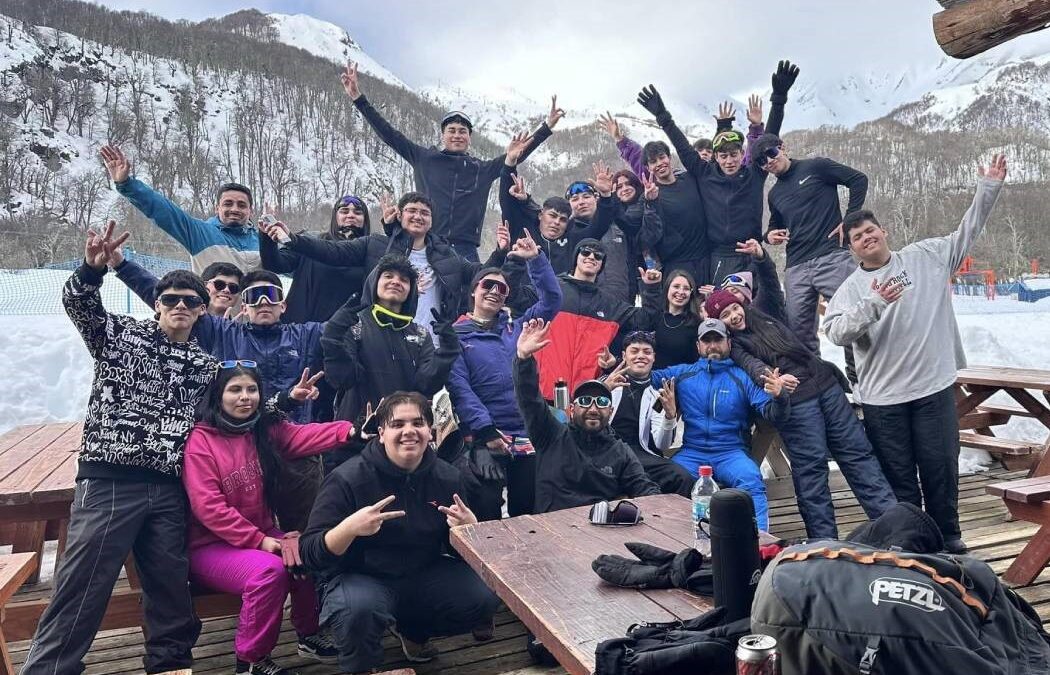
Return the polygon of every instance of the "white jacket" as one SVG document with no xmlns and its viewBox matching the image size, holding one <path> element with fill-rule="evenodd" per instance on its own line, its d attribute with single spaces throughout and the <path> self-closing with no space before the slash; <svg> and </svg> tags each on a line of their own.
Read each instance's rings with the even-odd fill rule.
<svg viewBox="0 0 1050 675">
<path fill-rule="evenodd" d="M 643 391 L 639 412 L 639 441 L 642 448 L 651 454 L 660 456 L 671 447 L 674 438 L 677 419 L 667 419 L 663 413 L 654 411 L 653 406 L 658 401 L 657 390 L 650 386 Z M 623 397 L 623 387 L 612 390 L 612 399 L 613 413 L 610 421 L 614 419 Z M 650 433 L 657 448 L 651 448 L 649 444 Z"/>
</svg>

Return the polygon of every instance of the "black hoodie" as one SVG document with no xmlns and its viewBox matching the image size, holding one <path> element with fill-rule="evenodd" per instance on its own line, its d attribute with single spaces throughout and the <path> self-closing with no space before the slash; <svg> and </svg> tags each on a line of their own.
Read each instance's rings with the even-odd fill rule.
<svg viewBox="0 0 1050 675">
<path fill-rule="evenodd" d="M 443 388 L 453 364 L 460 352 L 460 344 L 450 323 L 438 333 L 439 343 L 436 350 L 427 330 L 413 322 L 403 329 L 379 325 L 372 314 L 380 268 L 376 267 L 369 275 L 363 288 L 361 302 L 349 301 L 327 321 L 321 341 L 324 357 L 325 379 L 337 390 L 336 419 L 360 422 L 358 418 L 368 402 L 375 408 L 383 397 L 396 391 L 416 391 L 429 398 Z M 416 314 L 417 290 L 414 281 L 400 313 L 409 316 Z"/>
<path fill-rule="evenodd" d="M 405 577 L 425 569 L 448 550 L 448 527 L 445 516 L 433 504 L 452 505 L 452 494 L 465 495 L 461 471 L 439 458 L 434 450 L 428 449 L 416 470 L 410 473 L 391 462 L 378 439 L 372 439 L 360 454 L 343 463 L 327 477 L 314 504 L 307 527 L 300 540 L 300 550 L 305 566 L 326 581 L 344 572 L 353 572 L 388 578 Z M 338 556 L 329 551 L 323 539 L 326 533 L 360 508 L 374 504 L 391 495 L 397 496 L 385 511 L 405 510 L 406 516 L 386 521 L 375 535 L 355 538 L 345 553 Z"/>
</svg>

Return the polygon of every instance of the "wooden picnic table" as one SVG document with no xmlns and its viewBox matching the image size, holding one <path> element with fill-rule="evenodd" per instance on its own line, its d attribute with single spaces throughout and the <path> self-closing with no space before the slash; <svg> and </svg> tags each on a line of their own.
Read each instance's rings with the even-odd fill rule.
<svg viewBox="0 0 1050 675">
<path fill-rule="evenodd" d="M 959 371 L 956 383 L 957 414 L 960 421 L 962 445 L 984 449 L 1000 457 L 1008 468 L 1032 468 L 1031 475 L 1036 476 L 1050 475 L 1050 453 L 1045 452 L 1050 445 L 1050 409 L 1044 401 L 1050 401 L 1050 370 L 1042 370 L 989 366 L 973 366 Z M 1003 425 L 1016 416 L 1033 418 L 1047 427 L 1048 437 L 1044 442 L 1021 441 L 996 436 L 991 427 Z M 1000 392 L 1007 394 L 1016 403 L 1006 405 L 989 402 L 990 398 Z M 1040 392 L 1044 400 L 1040 400 L 1032 391 Z"/>
<path fill-rule="evenodd" d="M 622 544 L 631 541 L 643 542 L 676 552 L 693 545 L 694 539 L 690 500 L 678 495 L 659 495 L 632 499 L 642 509 L 643 523 L 628 527 L 601 527 L 588 524 L 588 506 L 537 515 L 527 515 L 452 529 L 450 538 L 453 546 L 571 675 L 589 675 L 595 668 L 595 647 L 603 640 L 624 636 L 631 624 L 691 619 L 713 608 L 712 598 L 696 596 L 679 589 L 644 590 L 620 588 L 602 581 L 591 569 L 591 562 L 602 553 L 632 556 Z"/>
</svg>

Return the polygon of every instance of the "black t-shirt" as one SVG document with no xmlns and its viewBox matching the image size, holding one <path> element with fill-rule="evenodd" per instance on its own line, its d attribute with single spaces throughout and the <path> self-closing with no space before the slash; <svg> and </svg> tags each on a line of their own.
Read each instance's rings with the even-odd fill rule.
<svg viewBox="0 0 1050 675">
<path fill-rule="evenodd" d="M 699 323 L 695 318 L 685 314 L 675 315 L 665 312 L 655 324 L 655 370 L 683 363 L 692 363 L 697 360 L 698 354 L 696 346 L 697 338 L 696 334 Z"/>
<path fill-rule="evenodd" d="M 640 383 L 633 382 L 627 387 L 623 391 L 621 400 L 611 424 L 613 430 L 619 438 L 634 449 L 642 450 L 639 438 L 639 420 L 641 400 L 644 392 L 649 386 L 649 381 Z"/>
<path fill-rule="evenodd" d="M 685 174 L 677 176 L 677 180 L 671 185 L 659 185 L 659 193 L 657 205 L 663 226 L 663 239 L 659 249 L 661 258 L 665 263 L 669 261 L 702 260 L 710 253 L 707 238 L 707 223 L 702 200 L 696 182 Z"/>
</svg>

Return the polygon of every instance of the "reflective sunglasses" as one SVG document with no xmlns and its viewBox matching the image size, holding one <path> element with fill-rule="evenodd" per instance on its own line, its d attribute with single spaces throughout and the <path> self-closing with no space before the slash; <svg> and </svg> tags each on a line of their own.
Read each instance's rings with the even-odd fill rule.
<svg viewBox="0 0 1050 675">
<path fill-rule="evenodd" d="M 221 361 L 219 365 L 220 369 L 231 369 L 240 366 L 247 368 L 257 368 L 257 362 L 253 360 L 224 360 L 226 361 Z"/>
<path fill-rule="evenodd" d="M 720 132 L 715 138 L 712 144 L 712 149 L 717 152 L 721 146 L 732 143 L 744 144 L 744 137 L 740 132 L 733 130 Z"/>
<path fill-rule="evenodd" d="M 745 286 L 750 287 L 750 283 L 743 277 L 737 274 L 729 274 L 724 279 L 721 286 L 724 288 L 728 286 Z"/>
<path fill-rule="evenodd" d="M 580 255 L 586 257 L 593 257 L 595 260 L 600 261 L 605 260 L 606 254 L 600 251 L 590 248 L 585 247 L 580 250 Z"/>
<path fill-rule="evenodd" d="M 230 294 L 235 295 L 239 293 L 241 288 L 240 284 L 235 282 L 228 282 L 218 279 L 212 279 L 208 281 L 218 293 L 227 290 Z"/>
<path fill-rule="evenodd" d="M 493 292 L 506 297 L 509 293 L 509 286 L 505 283 L 497 279 L 483 279 L 478 283 L 481 289 L 486 292 Z"/>
<path fill-rule="evenodd" d="M 284 300 L 283 288 L 273 285 L 258 285 L 245 289 L 241 294 L 242 303 L 250 307 L 255 307 L 260 305 L 264 300 L 272 304 L 278 304 Z"/>
<path fill-rule="evenodd" d="M 759 158 L 759 166 L 762 167 L 778 157 L 781 151 L 779 147 L 772 147 L 765 150 Z"/>
<path fill-rule="evenodd" d="M 363 210 L 367 210 L 363 202 L 359 197 L 352 195 L 347 195 L 340 198 L 338 202 L 338 207 L 355 206 Z"/>
<path fill-rule="evenodd" d="M 592 505 L 588 518 L 591 524 L 603 526 L 626 526 L 635 525 L 643 520 L 640 508 L 630 500 L 621 500 L 613 506 L 607 501 L 598 502 Z"/>
<path fill-rule="evenodd" d="M 200 297 L 196 295 L 184 295 L 167 293 L 163 293 L 157 298 L 161 305 L 165 307 L 172 308 L 176 307 L 180 302 L 188 309 L 196 309 L 204 305 L 205 301 Z"/>
<path fill-rule="evenodd" d="M 574 195 L 585 194 L 596 194 L 596 189 L 591 185 L 583 181 L 575 181 L 566 190 L 565 198 L 567 199 Z"/>
<path fill-rule="evenodd" d="M 610 407 L 612 402 L 610 397 L 603 395 L 583 395 L 576 397 L 573 401 L 573 405 L 583 408 L 589 408 L 592 404 L 601 409 L 605 409 Z"/>
</svg>

